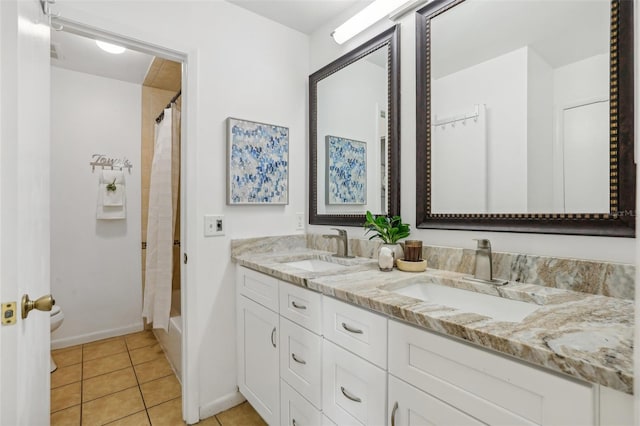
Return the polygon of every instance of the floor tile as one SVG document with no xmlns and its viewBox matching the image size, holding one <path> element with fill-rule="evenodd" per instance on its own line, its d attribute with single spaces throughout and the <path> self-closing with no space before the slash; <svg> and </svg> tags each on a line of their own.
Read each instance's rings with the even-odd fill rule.
<svg viewBox="0 0 640 426">
<path fill-rule="evenodd" d="M 146 411 L 142 411 L 137 413 L 115 421 L 107 424 L 110 426 L 150 426 L 151 424 L 149 421 L 148 416 Z"/>
<path fill-rule="evenodd" d="M 248 402 L 244 402 L 244 403 L 218 414 L 216 417 L 222 426 L 228 426 L 267 425 Z"/>
<path fill-rule="evenodd" d="M 129 350 L 131 350 L 155 344 L 157 341 L 152 331 L 148 330 L 137 333 L 132 334 L 125 336 L 126 343 Z"/>
<path fill-rule="evenodd" d="M 117 339 L 104 342 L 97 344 L 85 345 L 83 348 L 83 358 L 84 362 L 98 358 L 116 354 L 119 353 L 126 352 L 127 350 L 124 339 Z"/>
<path fill-rule="evenodd" d="M 181 386 L 175 375 L 171 373 L 171 375 L 155 380 L 140 385 L 145 405 L 148 408 L 173 399 L 181 397 Z"/>
<path fill-rule="evenodd" d="M 134 367 L 136 375 L 140 384 L 144 383 L 163 377 L 174 374 L 169 363 L 164 356 L 151 361 L 133 366 Z"/>
<path fill-rule="evenodd" d="M 59 368 L 62 367 L 68 366 L 82 362 L 82 345 L 52 351 L 52 355 L 54 360 Z"/>
<path fill-rule="evenodd" d="M 95 341 L 87 343 L 84 344 L 83 347 L 89 347 L 103 344 L 108 342 L 115 341 L 120 341 L 124 340 L 125 336 L 121 335 L 120 336 L 116 336 Z"/>
<path fill-rule="evenodd" d="M 59 367 L 55 372 L 51 373 L 51 389 L 61 386 L 80 381 L 82 377 L 82 364 L 76 364 L 65 367 Z"/>
<path fill-rule="evenodd" d="M 125 353 L 118 354 L 100 358 L 94 360 L 83 362 L 83 378 L 86 379 L 118 370 L 131 366 L 129 355 L 125 351 Z"/>
<path fill-rule="evenodd" d="M 82 408 L 82 426 L 101 425 L 116 420 L 121 419 L 130 415 L 144 410 L 144 406 L 138 386 L 106 396 L 89 402 L 83 403 Z"/>
<path fill-rule="evenodd" d="M 82 396 L 83 402 L 87 402 L 122 390 L 137 386 L 138 384 L 132 367 L 97 376 L 83 381 Z"/>
<path fill-rule="evenodd" d="M 164 357 L 164 353 L 159 343 L 155 343 L 154 345 L 132 350 L 129 352 L 132 362 L 134 365 L 153 360 L 160 357 Z"/>
<path fill-rule="evenodd" d="M 55 412 L 61 410 L 77 405 L 81 404 L 81 382 L 78 382 L 51 389 L 51 403 L 50 408 L 51 412 Z"/>
<path fill-rule="evenodd" d="M 50 426 L 81 426 L 81 409 L 79 404 L 70 408 L 53 413 L 50 417 Z"/>
<path fill-rule="evenodd" d="M 185 425 L 182 419 L 182 408 L 181 410 L 182 402 L 180 397 L 176 399 L 172 400 L 148 409 L 149 417 L 153 426 L 172 426 Z"/>
<path fill-rule="evenodd" d="M 220 424 L 216 417 L 217 416 L 212 416 L 206 419 L 200 420 L 201 421 L 195 424 L 198 426 L 220 426 Z"/>
</svg>

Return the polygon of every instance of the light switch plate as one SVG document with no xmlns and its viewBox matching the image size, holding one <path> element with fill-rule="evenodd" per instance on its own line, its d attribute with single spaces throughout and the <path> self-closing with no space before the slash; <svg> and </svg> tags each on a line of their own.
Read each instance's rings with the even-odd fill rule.
<svg viewBox="0 0 640 426">
<path fill-rule="evenodd" d="M 296 230 L 304 230 L 304 213 L 296 213 Z"/>
<path fill-rule="evenodd" d="M 223 215 L 204 215 L 204 236 L 207 237 L 221 236 L 225 235 L 225 224 Z"/>
</svg>

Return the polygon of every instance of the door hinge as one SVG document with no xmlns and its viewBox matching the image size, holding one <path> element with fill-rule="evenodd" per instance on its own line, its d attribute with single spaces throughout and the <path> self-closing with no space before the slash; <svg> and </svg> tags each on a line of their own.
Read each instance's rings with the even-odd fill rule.
<svg viewBox="0 0 640 426">
<path fill-rule="evenodd" d="M 17 302 L 9 302 L 7 303 L 3 303 L 1 312 L 2 318 L 2 325 L 12 325 L 16 323 L 16 310 Z"/>
<path fill-rule="evenodd" d="M 187 264 L 188 260 L 188 258 L 187 253 L 184 253 L 183 256 L 183 263 L 186 264 Z"/>
</svg>

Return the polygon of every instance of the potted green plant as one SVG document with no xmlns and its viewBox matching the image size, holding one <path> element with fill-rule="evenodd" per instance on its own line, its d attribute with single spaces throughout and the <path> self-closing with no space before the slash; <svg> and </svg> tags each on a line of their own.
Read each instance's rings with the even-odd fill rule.
<svg viewBox="0 0 640 426">
<path fill-rule="evenodd" d="M 366 220 L 363 225 L 366 230 L 365 234 L 373 233 L 368 240 L 379 239 L 383 242 L 382 247 L 387 247 L 393 252 L 394 258 L 394 266 L 396 260 L 404 257 L 403 247 L 397 242 L 401 239 L 408 237 L 410 234 L 410 228 L 408 224 L 403 223 L 401 217 L 397 215 L 390 217 L 382 215 L 374 216 L 370 211 L 366 211 Z"/>
</svg>

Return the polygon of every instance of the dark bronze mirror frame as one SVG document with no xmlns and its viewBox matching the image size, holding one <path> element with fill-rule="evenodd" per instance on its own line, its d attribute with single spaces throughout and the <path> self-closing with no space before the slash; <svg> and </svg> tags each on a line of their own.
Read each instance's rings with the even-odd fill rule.
<svg viewBox="0 0 640 426">
<path fill-rule="evenodd" d="M 635 237 L 636 193 L 636 173 L 634 161 L 634 113 L 633 0 L 611 0 L 610 74 L 610 214 L 563 214 L 545 213 L 483 214 L 431 214 L 430 183 L 431 157 L 430 62 L 430 20 L 466 0 L 435 0 L 417 12 L 417 133 L 416 148 L 417 152 L 416 175 L 416 227 L 423 228 L 561 234 L 630 237 Z"/>
<path fill-rule="evenodd" d="M 315 72 L 309 78 L 309 223 L 316 225 L 362 226 L 365 220 L 365 214 L 318 214 L 317 204 L 319 196 L 317 192 L 317 151 L 318 147 L 317 134 L 317 84 L 323 79 L 377 50 L 386 47 L 388 51 L 388 119 L 389 157 L 388 185 L 389 193 L 387 211 L 389 215 L 400 215 L 400 136 L 399 103 L 400 91 L 399 32 L 399 27 L 396 25 L 356 48 Z"/>
</svg>

